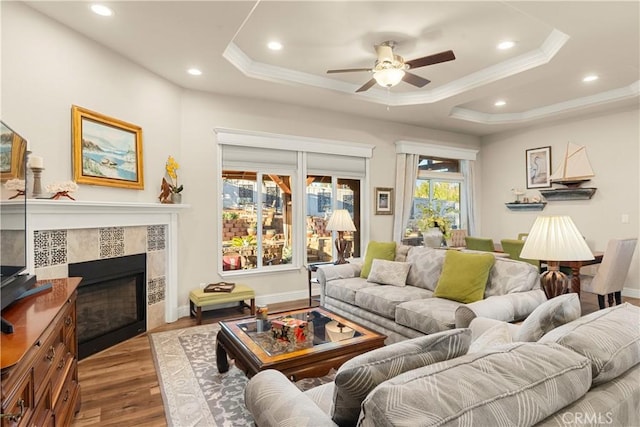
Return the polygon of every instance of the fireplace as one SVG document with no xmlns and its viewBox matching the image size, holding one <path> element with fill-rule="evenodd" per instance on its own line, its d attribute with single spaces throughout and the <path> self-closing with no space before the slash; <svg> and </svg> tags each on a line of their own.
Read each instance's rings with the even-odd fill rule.
<svg viewBox="0 0 640 427">
<path fill-rule="evenodd" d="M 77 309 L 78 352 L 81 359 L 146 331 L 146 253 L 133 255 L 69 264 L 69 277 L 79 276 L 83 278 L 78 289 Z"/>
</svg>

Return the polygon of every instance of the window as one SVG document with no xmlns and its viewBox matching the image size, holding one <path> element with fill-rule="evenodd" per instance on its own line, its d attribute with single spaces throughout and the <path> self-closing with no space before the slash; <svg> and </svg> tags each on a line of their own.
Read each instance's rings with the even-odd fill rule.
<svg viewBox="0 0 640 427">
<path fill-rule="evenodd" d="M 291 176 L 242 171 L 223 170 L 222 175 L 223 184 L 222 245 L 223 271 L 234 270 L 248 270 L 290 263 L 291 259 L 293 236 L 292 217 L 290 213 L 292 196 Z"/>
<path fill-rule="evenodd" d="M 423 156 L 419 156 L 418 167 L 416 178 L 416 184 L 411 212 L 405 233 L 405 237 L 419 234 L 426 227 L 428 216 L 445 220 L 448 229 L 461 229 L 461 186 L 463 182 L 463 178 L 460 172 L 460 160 Z"/>
<path fill-rule="evenodd" d="M 307 175 L 307 203 L 306 222 L 307 226 L 306 237 L 306 262 L 327 262 L 335 258 L 335 248 L 333 243 L 336 237 L 331 232 L 326 230 L 326 224 L 334 209 L 346 209 L 350 213 L 357 231 L 352 233 L 345 231 L 345 239 L 352 243 L 346 256 L 360 256 L 360 180 L 340 178 L 333 176 Z M 333 193 L 337 197 L 332 197 Z"/>
<path fill-rule="evenodd" d="M 219 249 L 222 256 L 219 268 L 222 275 L 299 268 L 304 262 L 329 261 L 334 258 L 333 242 L 338 234 L 326 231 L 326 223 L 334 209 L 348 209 L 358 230 L 348 237 L 353 240 L 350 251 L 355 257 L 360 255 L 361 191 L 373 146 L 335 141 L 216 129 L 221 174 L 218 183 L 219 193 L 222 199 L 220 217 Z"/>
</svg>

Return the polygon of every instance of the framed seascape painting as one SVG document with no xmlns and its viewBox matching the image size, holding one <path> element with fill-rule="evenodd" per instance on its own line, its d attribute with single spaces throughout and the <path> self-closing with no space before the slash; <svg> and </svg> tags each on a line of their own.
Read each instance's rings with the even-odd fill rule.
<svg viewBox="0 0 640 427">
<path fill-rule="evenodd" d="M 375 215 L 393 215 L 393 189 L 389 188 L 375 187 Z"/>
<path fill-rule="evenodd" d="M 24 179 L 25 169 L 24 158 L 26 151 L 27 142 L 4 123 L 0 121 L 0 181 L 6 181 L 12 179 Z"/>
<path fill-rule="evenodd" d="M 526 170 L 527 188 L 544 188 L 551 187 L 551 146 L 532 149 L 526 149 Z"/>
<path fill-rule="evenodd" d="M 72 134 L 74 180 L 79 184 L 87 184 L 136 189 L 144 189 L 143 172 L 142 129 L 138 126 L 116 119 L 76 106 L 72 106 L 72 114 L 73 136 Z"/>
</svg>

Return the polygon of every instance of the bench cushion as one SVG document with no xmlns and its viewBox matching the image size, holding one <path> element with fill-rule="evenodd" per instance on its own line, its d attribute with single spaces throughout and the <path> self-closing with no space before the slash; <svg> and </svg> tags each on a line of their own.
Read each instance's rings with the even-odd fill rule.
<svg viewBox="0 0 640 427">
<path fill-rule="evenodd" d="M 223 292 L 213 292 L 207 293 L 200 289 L 190 291 L 190 299 L 194 304 L 196 306 L 200 307 L 213 304 L 220 304 L 230 302 L 235 302 L 255 298 L 255 293 L 253 289 L 245 285 L 237 284 L 231 293 Z"/>
</svg>

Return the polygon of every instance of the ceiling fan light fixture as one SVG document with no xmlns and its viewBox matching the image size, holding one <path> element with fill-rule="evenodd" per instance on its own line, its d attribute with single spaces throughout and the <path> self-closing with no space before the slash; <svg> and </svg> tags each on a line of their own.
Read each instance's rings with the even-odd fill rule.
<svg viewBox="0 0 640 427">
<path fill-rule="evenodd" d="M 374 78 L 380 86 L 389 88 L 397 85 L 403 78 L 405 74 L 404 69 L 392 68 L 384 68 L 374 72 Z"/>
</svg>

